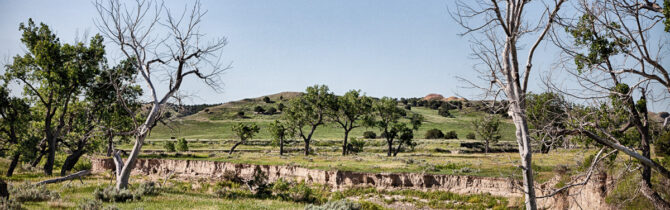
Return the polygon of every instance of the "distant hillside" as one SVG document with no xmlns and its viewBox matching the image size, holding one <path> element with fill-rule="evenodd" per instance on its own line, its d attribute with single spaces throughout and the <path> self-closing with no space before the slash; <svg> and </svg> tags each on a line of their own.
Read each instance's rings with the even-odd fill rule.
<svg viewBox="0 0 670 210">
<path fill-rule="evenodd" d="M 254 98 L 248 98 L 237 101 L 233 101 L 218 105 L 205 108 L 191 115 L 184 117 L 185 120 L 197 120 L 201 121 L 214 120 L 232 120 L 245 118 L 237 114 L 242 111 L 247 118 L 248 117 L 255 113 L 253 109 L 257 106 L 261 106 L 265 110 L 272 108 L 279 110 L 279 104 L 286 105 L 287 101 L 304 94 L 300 92 L 282 92 L 278 93 Z M 270 103 L 267 103 L 262 100 L 266 97 L 270 98 Z M 273 116 L 267 116 L 267 118 L 274 118 Z"/>
<path fill-rule="evenodd" d="M 440 94 L 431 93 L 422 98 L 422 100 L 430 101 L 431 100 L 450 101 L 466 101 L 468 100 L 464 98 L 454 97 L 456 96 L 451 96 L 447 98 Z"/>
</svg>

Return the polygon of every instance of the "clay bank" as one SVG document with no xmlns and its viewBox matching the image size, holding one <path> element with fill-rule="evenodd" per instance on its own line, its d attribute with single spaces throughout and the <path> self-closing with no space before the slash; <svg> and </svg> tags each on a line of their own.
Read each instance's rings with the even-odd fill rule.
<svg viewBox="0 0 670 210">
<path fill-rule="evenodd" d="M 302 181 L 327 185 L 336 190 L 354 187 L 372 187 L 389 190 L 396 189 L 439 190 L 463 194 L 487 193 L 495 196 L 523 198 L 520 181 L 506 178 L 447 175 L 420 173 L 374 173 L 339 171 L 330 171 L 283 165 L 260 165 L 198 160 L 148 159 L 138 159 L 132 174 L 163 177 L 169 174 L 182 178 L 193 178 L 224 179 L 224 174 L 234 172 L 240 179 L 250 179 L 259 170 L 266 174 L 269 182 L 273 182 L 281 178 L 287 180 Z M 544 208 L 557 209 L 612 209 L 605 202 L 608 180 L 606 174 L 597 174 L 586 185 L 574 187 L 548 198 L 539 199 L 538 203 Z M 103 173 L 114 169 L 113 159 L 108 158 L 92 158 L 92 173 Z M 538 186 L 538 196 L 552 192 L 552 188 L 558 180 L 558 177 Z"/>
</svg>

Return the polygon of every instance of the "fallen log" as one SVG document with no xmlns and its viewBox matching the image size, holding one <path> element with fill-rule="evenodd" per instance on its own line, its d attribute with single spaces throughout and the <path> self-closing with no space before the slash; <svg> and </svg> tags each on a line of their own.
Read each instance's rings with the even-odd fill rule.
<svg viewBox="0 0 670 210">
<path fill-rule="evenodd" d="M 64 181 L 71 180 L 77 178 L 82 179 L 80 178 L 88 175 L 92 172 L 89 170 L 83 170 L 66 176 L 52 179 L 46 180 L 36 183 L 36 185 L 48 184 L 61 182 Z"/>
</svg>

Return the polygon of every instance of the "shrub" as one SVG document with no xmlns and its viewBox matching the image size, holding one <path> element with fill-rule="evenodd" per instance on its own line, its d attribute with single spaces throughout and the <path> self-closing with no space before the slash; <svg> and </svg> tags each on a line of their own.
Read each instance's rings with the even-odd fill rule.
<svg viewBox="0 0 670 210">
<path fill-rule="evenodd" d="M 187 151 L 189 150 L 188 145 L 188 143 L 185 138 L 181 138 L 177 141 L 176 150 L 181 151 Z"/>
<path fill-rule="evenodd" d="M 275 182 L 273 184 L 271 191 L 272 191 L 272 195 L 277 197 L 283 200 L 289 200 L 289 194 L 288 192 L 291 187 L 291 183 L 283 180 L 282 177 Z"/>
<path fill-rule="evenodd" d="M 140 183 L 140 184 L 136 190 L 136 194 L 143 195 L 158 195 L 159 193 L 159 188 L 158 188 L 156 183 L 152 181 L 146 181 L 148 182 L 144 182 Z"/>
<path fill-rule="evenodd" d="M 94 196 L 95 198 L 105 202 L 124 202 L 128 201 L 139 200 L 141 199 L 141 195 L 132 193 L 133 192 L 127 189 L 117 190 L 114 186 L 110 186 L 102 189 L 98 188 L 94 191 Z"/>
<path fill-rule="evenodd" d="M 434 128 L 427 131 L 426 130 L 425 138 L 428 139 L 439 139 L 444 138 L 444 134 L 439 130 Z"/>
<path fill-rule="evenodd" d="M 466 139 L 475 139 L 476 137 L 474 133 L 471 132 L 466 135 Z"/>
<path fill-rule="evenodd" d="M 256 106 L 255 108 L 254 106 L 254 111 L 258 113 L 264 113 L 265 111 L 265 109 L 260 106 Z"/>
<path fill-rule="evenodd" d="M 407 110 L 411 110 L 411 105 L 406 105 L 403 107 Z"/>
<path fill-rule="evenodd" d="M 657 139 L 655 143 L 655 147 L 654 147 L 656 155 L 664 157 L 666 156 L 670 156 L 670 131 L 666 132 L 658 138 Z"/>
<path fill-rule="evenodd" d="M 363 137 L 367 139 L 375 139 L 377 136 L 375 132 L 371 131 L 366 131 L 363 133 Z"/>
<path fill-rule="evenodd" d="M 286 106 L 282 103 L 280 103 L 277 105 L 277 109 L 280 111 L 283 111 L 285 107 Z"/>
<path fill-rule="evenodd" d="M 272 102 L 268 96 L 264 96 L 266 97 L 263 97 L 263 101 L 266 103 L 271 103 Z"/>
<path fill-rule="evenodd" d="M 83 201 L 78 204 L 78 209 L 83 210 L 98 210 L 102 209 L 103 205 L 102 201 L 94 199 L 84 199 Z"/>
<path fill-rule="evenodd" d="M 166 151 L 169 152 L 173 152 L 177 151 L 175 149 L 175 144 L 171 141 L 166 141 L 163 146 Z"/>
<path fill-rule="evenodd" d="M 15 200 L 19 202 L 32 201 L 44 201 L 57 199 L 60 197 L 58 193 L 48 190 L 45 185 L 39 185 L 37 186 L 27 183 L 19 186 L 9 188 L 9 193 Z"/>
<path fill-rule="evenodd" d="M 300 182 L 293 187 L 289 189 L 288 193 L 291 200 L 297 202 L 308 202 L 312 200 L 312 189 L 303 181 Z"/>
<path fill-rule="evenodd" d="M 6 199 L 8 198 L 0 197 L 0 209 L 5 210 L 18 210 L 22 209 L 21 203 L 12 198 Z"/>
<path fill-rule="evenodd" d="M 346 199 L 343 199 L 335 201 L 330 201 L 320 206 L 316 206 L 311 204 L 305 207 L 305 210 L 356 210 L 361 209 L 361 205 L 357 203 L 352 202 Z"/>
<path fill-rule="evenodd" d="M 265 113 L 271 115 L 275 114 L 277 113 L 277 109 L 273 107 L 268 108 Z"/>
<path fill-rule="evenodd" d="M 458 139 L 457 133 L 454 131 L 448 131 L 450 132 L 446 132 L 444 136 L 445 139 Z"/>
<path fill-rule="evenodd" d="M 453 116 L 449 111 L 449 109 L 443 106 L 438 109 L 438 113 L 439 115 L 444 117 L 453 118 Z"/>
<path fill-rule="evenodd" d="M 365 141 L 361 140 L 356 139 L 358 138 L 352 137 L 349 144 L 348 145 L 348 150 L 351 152 L 357 153 L 362 152 L 365 145 Z"/>
<path fill-rule="evenodd" d="M 92 164 L 90 160 L 91 159 L 85 158 L 80 158 L 78 162 L 73 166 L 73 170 L 76 171 L 89 170 L 92 168 Z"/>
<path fill-rule="evenodd" d="M 238 111 L 237 114 L 238 117 L 244 117 L 245 113 L 244 111 Z"/>
</svg>

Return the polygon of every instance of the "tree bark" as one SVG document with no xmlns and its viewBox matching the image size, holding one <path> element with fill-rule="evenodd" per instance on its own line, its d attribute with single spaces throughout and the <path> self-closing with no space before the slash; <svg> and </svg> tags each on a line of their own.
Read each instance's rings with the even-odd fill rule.
<svg viewBox="0 0 670 210">
<path fill-rule="evenodd" d="M 533 175 L 532 166 L 532 154 L 529 135 L 528 130 L 527 121 L 525 117 L 519 104 L 518 104 L 520 100 L 517 99 L 510 104 L 510 110 L 512 113 L 511 115 L 516 128 L 516 138 L 518 143 L 521 160 L 521 167 L 523 175 L 523 189 L 525 193 L 526 209 L 537 209 L 536 196 L 535 192 Z"/>
<path fill-rule="evenodd" d="M 241 142 L 237 142 L 234 146 L 233 144 L 233 148 L 232 146 L 229 152 L 229 155 L 231 155 L 234 151 L 236 147 L 243 143 L 243 141 L 239 141 Z"/>
<path fill-rule="evenodd" d="M 11 177 L 12 176 L 15 169 L 18 164 L 20 156 L 20 152 L 17 151 L 12 157 L 12 159 L 7 171 L 6 175 L 7 177 Z"/>
<path fill-rule="evenodd" d="M 388 147 L 387 156 L 390 157 L 392 156 L 393 149 L 392 144 L 392 139 L 390 142 L 387 138 L 387 143 Z"/>
<path fill-rule="evenodd" d="M 45 180 L 37 183 L 34 185 L 41 185 L 45 184 L 56 183 L 64 181 L 82 177 L 90 174 L 92 172 L 89 170 L 84 170 L 66 176 L 53 179 Z"/>
<path fill-rule="evenodd" d="M 31 166 L 34 167 L 36 167 L 39 163 L 43 157 L 46 152 L 45 150 L 41 150 L 36 158 L 31 162 Z"/>
<path fill-rule="evenodd" d="M 56 145 L 56 139 L 53 133 L 50 127 L 49 129 L 51 123 L 46 123 L 49 124 L 49 125 L 45 125 L 46 129 L 47 151 L 47 158 L 43 168 L 44 173 L 48 176 L 52 175 L 53 167 L 55 159 Z"/>
<path fill-rule="evenodd" d="M 347 130 L 345 129 L 343 144 L 342 149 L 342 155 L 344 156 L 348 154 L 347 148 L 348 142 L 348 138 L 349 130 Z"/>
<path fill-rule="evenodd" d="M 304 155 L 307 156 L 309 155 L 309 148 L 310 140 L 306 139 L 304 140 L 305 144 L 305 151 Z"/>
<path fill-rule="evenodd" d="M 282 138 L 279 139 L 280 152 L 280 156 L 283 156 L 284 151 L 283 146 L 284 148 L 284 139 Z"/>
<path fill-rule="evenodd" d="M 393 157 L 396 157 L 397 155 L 400 151 L 403 144 L 403 141 L 401 141 L 393 153 Z"/>
<path fill-rule="evenodd" d="M 66 175 L 68 171 L 72 170 L 75 165 L 79 160 L 80 158 L 84 153 L 84 151 L 82 150 L 74 150 L 72 154 L 68 155 L 65 160 L 62 167 L 61 166 L 61 171 L 60 175 L 63 176 L 65 176 Z"/>
<path fill-rule="evenodd" d="M 488 154 L 489 148 L 489 140 L 485 140 L 485 154 Z"/>
</svg>

